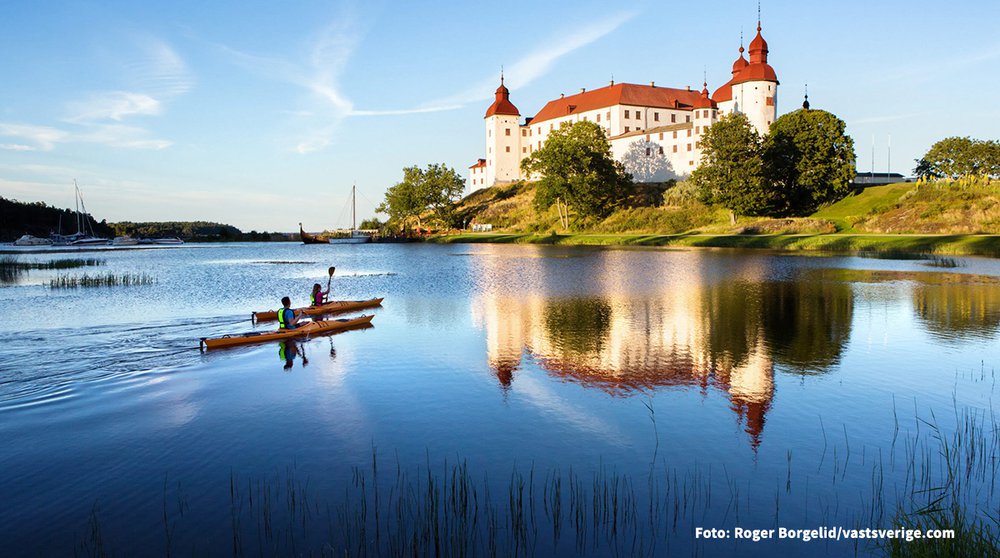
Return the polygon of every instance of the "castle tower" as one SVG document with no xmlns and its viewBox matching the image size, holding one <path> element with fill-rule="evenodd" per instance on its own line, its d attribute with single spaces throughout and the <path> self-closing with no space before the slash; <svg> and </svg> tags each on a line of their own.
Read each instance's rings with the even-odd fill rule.
<svg viewBox="0 0 1000 558">
<path fill-rule="evenodd" d="M 501 73 L 501 82 L 495 93 L 495 100 L 485 114 L 486 158 L 486 186 L 490 187 L 498 183 L 510 182 L 520 179 L 520 139 L 521 133 L 519 123 L 520 117 L 519 110 L 509 101 L 509 91 L 503 83 L 503 77 Z"/>
<path fill-rule="evenodd" d="M 749 46 L 749 63 L 734 76 L 732 83 L 732 99 L 736 105 L 736 110 L 745 114 L 760 134 L 765 135 L 776 118 L 777 110 L 777 87 L 779 83 L 774 70 L 768 63 L 768 46 L 761 33 L 761 25 L 758 19 L 757 34 Z"/>
</svg>

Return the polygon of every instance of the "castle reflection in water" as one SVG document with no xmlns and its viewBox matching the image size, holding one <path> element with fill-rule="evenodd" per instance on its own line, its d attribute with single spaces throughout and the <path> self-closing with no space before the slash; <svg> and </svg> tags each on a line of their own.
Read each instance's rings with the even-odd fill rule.
<svg viewBox="0 0 1000 558">
<path fill-rule="evenodd" d="M 604 265 L 575 276 L 569 289 L 552 282 L 545 257 L 516 262 L 500 258 L 481 271 L 488 274 L 492 264 L 521 275 L 523 288 L 513 288 L 507 283 L 486 284 L 473 307 L 473 322 L 485 331 L 489 365 L 502 387 L 509 390 L 526 358 L 552 376 L 620 396 L 673 387 L 692 387 L 724 394 L 755 449 L 760 445 L 767 417 L 775 396 L 774 369 L 803 375 L 822 374 L 838 363 L 850 337 L 858 284 L 888 284 L 889 296 L 911 298 L 916 317 L 930 333 L 941 333 L 943 321 L 949 329 L 961 327 L 964 334 L 977 331 L 992 335 L 1000 322 L 1000 287 L 997 283 L 949 285 L 932 280 L 937 274 L 909 274 L 903 276 L 854 270 L 808 269 L 787 276 L 751 266 L 708 275 L 697 273 L 705 266 L 682 266 L 679 271 L 656 270 L 641 284 L 614 265 Z M 915 282 L 899 290 L 899 279 Z"/>
</svg>

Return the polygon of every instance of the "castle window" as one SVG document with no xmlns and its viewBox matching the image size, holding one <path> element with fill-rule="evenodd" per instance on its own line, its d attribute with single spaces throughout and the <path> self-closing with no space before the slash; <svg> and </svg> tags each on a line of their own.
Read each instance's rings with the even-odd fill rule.
<svg viewBox="0 0 1000 558">
<path fill-rule="evenodd" d="M 601 122 L 601 115 L 599 112 L 596 116 L 596 122 Z"/>
<path fill-rule="evenodd" d="M 609 122 L 611 119 L 611 113 L 609 110 L 606 114 L 606 118 Z"/>
<path fill-rule="evenodd" d="M 664 153 L 664 149 L 661 145 L 658 149 L 659 153 L 659 155 L 663 155 Z"/>
<path fill-rule="evenodd" d="M 695 134 L 696 132 L 696 134 L 700 134 L 700 126 L 696 126 Z"/>
<path fill-rule="evenodd" d="M 554 124 L 552 123 L 550 123 L 550 130 L 548 131 L 553 131 L 554 129 Z"/>
<path fill-rule="evenodd" d="M 506 128 L 505 130 L 505 134 L 506 136 L 510 136 L 510 128 Z"/>
<path fill-rule="evenodd" d="M 522 134 L 522 137 L 526 137 L 527 135 L 528 130 L 527 129 L 523 129 L 521 130 Z"/>
<path fill-rule="evenodd" d="M 527 153 L 527 149 L 526 147 L 522 147 L 522 153 Z"/>
<path fill-rule="evenodd" d="M 509 153 L 511 151 L 510 146 L 506 146 L 506 152 Z"/>
<path fill-rule="evenodd" d="M 672 135 L 673 139 L 677 139 L 678 135 L 677 136 L 677 131 L 673 131 Z"/>
<path fill-rule="evenodd" d="M 689 161 L 689 166 L 693 166 L 694 162 L 695 161 Z"/>
<path fill-rule="evenodd" d="M 658 112 L 654 112 L 654 121 L 658 121 L 657 122 L 660 120 Z"/>
<path fill-rule="evenodd" d="M 651 148 L 647 147 L 646 150 L 646 156 L 648 157 L 652 155 L 651 150 Z"/>
<path fill-rule="evenodd" d="M 690 115 L 686 115 L 686 120 L 684 121 L 689 122 L 691 121 L 691 117 Z"/>
<path fill-rule="evenodd" d="M 688 129 L 687 132 L 687 137 L 691 137 L 692 133 L 691 129 Z"/>
<path fill-rule="evenodd" d="M 673 145 L 672 147 L 672 151 L 673 153 L 677 153 L 678 149 L 678 147 L 677 145 Z"/>
<path fill-rule="evenodd" d="M 537 128 L 537 132 L 540 136 L 542 134 L 542 130 L 541 127 L 539 127 Z"/>
<path fill-rule="evenodd" d="M 624 119 L 629 119 L 630 117 L 630 112 L 629 110 L 625 110 L 624 113 Z"/>
<path fill-rule="evenodd" d="M 693 144 L 689 143 L 687 145 L 687 150 L 688 152 L 692 151 L 692 145 Z"/>
<path fill-rule="evenodd" d="M 676 114 L 671 114 L 671 123 L 676 123 Z"/>
<path fill-rule="evenodd" d="M 648 143 L 650 140 L 650 136 L 648 133 L 645 137 L 645 139 Z"/>
<path fill-rule="evenodd" d="M 659 140 L 663 140 L 664 139 L 664 135 L 661 131 L 661 133 L 659 133 Z"/>
<path fill-rule="evenodd" d="M 630 127 L 626 126 L 624 129 L 624 130 L 627 134 L 630 130 Z"/>
<path fill-rule="evenodd" d="M 695 142 L 695 148 L 700 149 L 700 142 Z"/>
</svg>

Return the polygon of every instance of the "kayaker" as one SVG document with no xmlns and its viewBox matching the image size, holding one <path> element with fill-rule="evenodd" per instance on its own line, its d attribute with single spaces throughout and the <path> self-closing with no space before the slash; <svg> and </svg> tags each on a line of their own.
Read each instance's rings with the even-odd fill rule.
<svg viewBox="0 0 1000 558">
<path fill-rule="evenodd" d="M 301 313 L 297 313 L 290 308 L 291 302 L 289 297 L 285 296 L 281 300 L 283 307 L 277 311 L 277 315 L 279 323 L 279 329 L 290 329 L 298 327 L 298 322 L 304 314 Z"/>
<path fill-rule="evenodd" d="M 326 291 L 321 290 L 321 285 L 317 283 L 312 287 L 311 302 L 311 306 L 318 306 L 322 305 L 327 302 L 327 297 L 329 293 L 329 289 Z"/>
</svg>

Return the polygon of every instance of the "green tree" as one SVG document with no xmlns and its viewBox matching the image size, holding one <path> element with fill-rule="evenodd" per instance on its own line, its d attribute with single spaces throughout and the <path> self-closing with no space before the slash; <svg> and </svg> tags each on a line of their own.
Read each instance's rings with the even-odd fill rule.
<svg viewBox="0 0 1000 558">
<path fill-rule="evenodd" d="M 845 132 L 846 124 L 830 112 L 819 110 L 801 109 L 781 116 L 772 124 L 763 145 L 762 156 L 766 183 L 776 197 L 776 203 L 771 214 L 782 215 L 807 215 L 816 211 L 820 205 L 840 200 L 850 192 L 852 182 L 856 174 L 856 163 L 853 141 Z"/>
<path fill-rule="evenodd" d="M 917 159 L 915 158 L 916 166 L 912 172 L 918 177 L 926 180 L 939 178 L 942 177 L 932 163 L 925 158 Z"/>
<path fill-rule="evenodd" d="M 957 178 L 961 176 L 978 174 L 977 169 L 976 145 L 978 141 L 968 137 L 949 137 L 936 142 L 922 158 L 929 162 L 931 168 L 937 174 L 944 177 Z"/>
<path fill-rule="evenodd" d="M 699 199 L 705 203 L 718 204 L 732 210 L 734 218 L 739 215 L 766 215 L 772 210 L 776 200 L 773 190 L 765 187 L 761 154 L 763 141 L 746 116 L 741 113 L 731 113 L 707 128 L 701 140 L 702 150 L 702 161 L 690 178 L 698 192 Z"/>
<path fill-rule="evenodd" d="M 364 230 L 377 230 L 382 228 L 385 223 L 381 222 L 377 217 L 372 217 L 372 218 L 363 220 L 359 225 L 359 229 Z"/>
<path fill-rule="evenodd" d="M 424 170 L 416 166 L 403 168 L 403 180 L 387 190 L 383 203 L 377 208 L 378 212 L 388 214 L 391 220 L 404 224 L 409 218 L 415 218 L 418 226 L 422 226 L 422 219 L 427 213 L 450 227 L 455 203 L 461 196 L 465 187 L 465 181 L 456 171 L 442 164 L 430 164 Z"/>
<path fill-rule="evenodd" d="M 613 211 L 627 195 L 632 179 L 621 164 L 612 157 L 609 143 L 602 127 L 586 120 L 561 127 L 551 133 L 543 146 L 520 163 L 524 173 L 540 175 L 535 196 L 536 209 L 543 210 L 560 200 L 584 217 L 605 217 Z"/>
<path fill-rule="evenodd" d="M 927 176 L 957 178 L 964 176 L 986 176 L 995 178 L 1000 177 L 1000 142 L 993 140 L 981 140 L 968 137 L 949 137 L 936 142 L 919 162 L 926 162 L 926 167 L 931 173 L 921 173 L 920 163 L 915 171 L 918 175 Z"/>
</svg>

